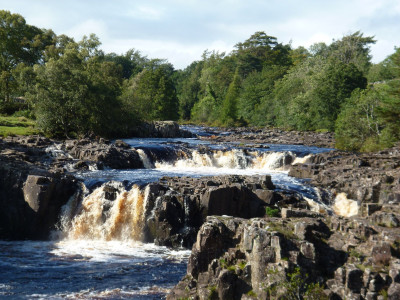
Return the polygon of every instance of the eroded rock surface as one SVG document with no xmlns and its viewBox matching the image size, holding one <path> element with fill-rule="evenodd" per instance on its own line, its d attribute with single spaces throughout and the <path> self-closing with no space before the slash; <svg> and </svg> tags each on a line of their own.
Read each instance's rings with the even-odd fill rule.
<svg viewBox="0 0 400 300">
<path fill-rule="evenodd" d="M 167 299 L 189 298 L 194 299 L 269 299 L 302 297 L 307 293 L 315 299 L 379 299 L 383 295 L 389 295 L 389 299 L 395 299 L 398 292 L 400 265 L 399 255 L 400 231 L 396 228 L 387 229 L 371 223 L 366 219 L 348 219 L 334 216 L 328 217 L 258 218 L 246 219 L 230 217 L 209 216 L 199 231 L 189 259 L 187 274 L 177 286 L 172 290 Z"/>
</svg>

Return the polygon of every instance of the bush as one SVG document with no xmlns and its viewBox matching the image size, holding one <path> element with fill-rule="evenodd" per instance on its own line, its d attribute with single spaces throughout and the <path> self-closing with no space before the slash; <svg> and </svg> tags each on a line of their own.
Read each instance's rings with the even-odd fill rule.
<svg viewBox="0 0 400 300">
<path fill-rule="evenodd" d="M 280 210 L 278 208 L 274 208 L 276 209 L 267 206 L 265 209 L 266 216 L 271 217 L 279 217 L 280 215 Z"/>
</svg>

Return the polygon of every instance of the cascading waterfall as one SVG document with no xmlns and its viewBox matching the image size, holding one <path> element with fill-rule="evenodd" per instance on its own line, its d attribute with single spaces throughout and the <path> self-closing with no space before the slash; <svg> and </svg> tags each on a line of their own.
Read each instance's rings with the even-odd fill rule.
<svg viewBox="0 0 400 300">
<path fill-rule="evenodd" d="M 234 150 L 224 151 L 221 150 L 204 153 L 194 150 L 188 158 L 179 159 L 173 163 L 157 161 L 154 166 L 158 169 L 170 169 L 177 168 L 181 169 L 194 168 L 201 168 L 205 167 L 210 168 L 245 169 L 261 170 L 268 171 L 286 171 L 290 165 L 295 161 L 296 155 L 290 151 L 280 152 L 266 152 L 248 151 L 233 149 Z"/>
<path fill-rule="evenodd" d="M 143 163 L 143 165 L 146 169 L 150 169 L 154 167 L 153 164 L 152 164 L 150 159 L 144 151 L 144 150 L 141 149 L 137 149 L 137 151 Z"/>
<path fill-rule="evenodd" d="M 75 199 L 71 199 L 66 205 L 63 210 L 63 214 L 61 218 L 61 230 L 66 234 L 66 239 L 73 240 L 83 239 L 90 240 L 123 240 L 121 241 L 133 240 L 140 241 L 144 222 L 144 211 L 145 203 L 147 198 L 145 193 L 137 186 L 133 186 L 129 191 L 125 190 L 122 184 L 117 182 L 109 182 L 97 188 L 91 193 L 84 198 L 77 208 Z M 115 199 L 109 195 L 109 189 L 114 193 Z M 73 211 L 78 211 L 74 216 Z"/>
</svg>

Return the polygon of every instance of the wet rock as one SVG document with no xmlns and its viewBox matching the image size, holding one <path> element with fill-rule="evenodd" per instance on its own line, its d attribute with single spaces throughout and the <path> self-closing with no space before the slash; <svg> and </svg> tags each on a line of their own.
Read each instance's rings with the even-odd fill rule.
<svg viewBox="0 0 400 300">
<path fill-rule="evenodd" d="M 85 161 L 89 161 L 93 163 L 102 164 L 113 169 L 133 169 L 144 168 L 143 163 L 139 155 L 135 149 L 130 149 L 130 147 L 121 146 L 121 142 L 118 146 L 106 143 L 97 142 L 92 140 L 82 139 L 84 140 L 66 141 L 64 148 L 73 158 Z"/>
</svg>

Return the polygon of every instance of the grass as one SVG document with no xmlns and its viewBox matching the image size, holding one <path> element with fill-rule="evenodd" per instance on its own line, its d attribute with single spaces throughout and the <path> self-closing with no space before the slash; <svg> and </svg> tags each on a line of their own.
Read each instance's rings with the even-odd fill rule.
<svg viewBox="0 0 400 300">
<path fill-rule="evenodd" d="M 8 136 L 19 135 L 27 135 L 38 134 L 39 130 L 35 128 L 35 121 L 24 117 L 2 116 L 0 116 L 0 136 L 4 137 Z"/>
</svg>

